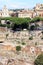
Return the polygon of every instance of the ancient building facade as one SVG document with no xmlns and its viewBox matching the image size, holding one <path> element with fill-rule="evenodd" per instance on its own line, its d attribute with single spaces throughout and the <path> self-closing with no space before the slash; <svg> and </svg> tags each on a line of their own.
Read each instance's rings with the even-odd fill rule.
<svg viewBox="0 0 43 65">
<path fill-rule="evenodd" d="M 38 16 L 43 17 L 43 4 L 36 4 L 35 9 L 34 9 L 37 15 Z"/>
<path fill-rule="evenodd" d="M 14 11 L 9 11 L 6 6 L 5 4 L 4 6 L 0 12 L 0 17 L 10 17 L 10 14 L 14 13 L 12 12 Z"/>
<path fill-rule="evenodd" d="M 28 17 L 29 18 L 33 18 L 37 16 L 43 17 L 43 4 L 36 4 L 36 7 L 35 5 L 34 9 L 31 10 L 27 9 L 22 10 L 18 11 L 12 11 L 8 10 L 6 6 L 4 6 L 2 10 L 0 12 L 0 17 L 8 17 L 12 16 L 15 17 L 24 18 Z"/>
</svg>

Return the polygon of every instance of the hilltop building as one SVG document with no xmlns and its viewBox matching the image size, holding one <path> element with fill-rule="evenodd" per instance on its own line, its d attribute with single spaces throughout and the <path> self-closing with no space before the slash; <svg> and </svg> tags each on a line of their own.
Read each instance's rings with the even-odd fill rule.
<svg viewBox="0 0 43 65">
<path fill-rule="evenodd" d="M 38 16 L 43 17 L 43 4 L 36 4 L 36 6 L 31 10 L 23 10 L 18 12 L 18 17 L 23 18 L 24 18 L 28 17 L 33 18 Z"/>
<path fill-rule="evenodd" d="M 43 17 L 43 4 L 36 4 L 35 8 L 34 9 L 35 13 L 36 11 L 37 16 Z"/>
<path fill-rule="evenodd" d="M 25 17 L 33 18 L 34 11 L 30 10 L 23 10 L 18 12 L 18 17 L 21 18 L 27 18 Z"/>
<path fill-rule="evenodd" d="M 43 4 L 36 4 L 36 6 L 31 10 L 27 9 L 23 9 L 22 11 L 22 9 L 18 11 L 19 10 L 16 11 L 8 10 L 6 6 L 4 6 L 2 10 L 0 12 L 0 17 L 15 17 L 24 18 L 28 17 L 26 18 L 30 17 L 28 18 L 33 18 L 37 16 L 43 17 Z"/>
<path fill-rule="evenodd" d="M 10 17 L 10 14 L 14 13 L 12 12 L 14 11 L 9 11 L 6 6 L 5 4 L 3 8 L 0 12 L 0 17 Z"/>
</svg>

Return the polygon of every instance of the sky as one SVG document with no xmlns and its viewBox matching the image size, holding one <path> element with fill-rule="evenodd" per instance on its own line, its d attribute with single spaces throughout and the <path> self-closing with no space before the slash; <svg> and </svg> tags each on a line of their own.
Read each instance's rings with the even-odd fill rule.
<svg viewBox="0 0 43 65">
<path fill-rule="evenodd" d="M 2 9 L 4 5 L 6 5 L 8 9 L 14 9 L 25 8 L 25 9 L 28 8 L 26 9 L 31 8 L 32 9 L 35 5 L 41 3 L 39 4 L 43 4 L 43 0 L 0 0 L 0 9 Z"/>
</svg>

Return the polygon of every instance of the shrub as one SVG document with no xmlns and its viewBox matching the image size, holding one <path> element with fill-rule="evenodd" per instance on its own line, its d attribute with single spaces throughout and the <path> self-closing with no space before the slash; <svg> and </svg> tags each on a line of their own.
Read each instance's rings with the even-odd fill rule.
<svg viewBox="0 0 43 65">
<path fill-rule="evenodd" d="M 16 50 L 19 51 L 21 50 L 21 46 L 16 46 Z"/>
<path fill-rule="evenodd" d="M 25 45 L 27 43 L 22 42 L 22 45 Z"/>
<path fill-rule="evenodd" d="M 28 38 L 30 39 L 28 40 L 33 40 L 33 36 L 32 36 Z"/>
<path fill-rule="evenodd" d="M 35 42 L 35 45 L 37 45 L 37 42 Z"/>
<path fill-rule="evenodd" d="M 0 27 L 6 27 L 6 25 L 4 24 L 0 24 Z"/>
</svg>

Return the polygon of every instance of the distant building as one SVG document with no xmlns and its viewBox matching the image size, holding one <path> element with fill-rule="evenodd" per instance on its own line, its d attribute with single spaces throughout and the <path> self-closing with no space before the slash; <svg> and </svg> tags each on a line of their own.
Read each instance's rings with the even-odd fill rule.
<svg viewBox="0 0 43 65">
<path fill-rule="evenodd" d="M 23 9 L 15 11 L 14 10 L 12 11 L 13 10 L 8 10 L 6 6 L 4 6 L 2 10 L 0 12 L 0 17 L 12 17 L 25 18 L 33 18 L 37 16 L 43 17 L 43 4 L 35 4 L 37 5 L 33 8 L 35 9 L 30 10 L 26 9 L 21 10 Z"/>
<path fill-rule="evenodd" d="M 10 17 L 10 14 L 14 13 L 12 12 L 14 11 L 9 11 L 5 5 L 2 10 L 0 12 L 0 17 Z"/>
<path fill-rule="evenodd" d="M 18 12 L 18 17 L 21 18 L 27 18 L 25 17 L 29 18 L 33 18 L 33 13 L 35 13 L 31 10 L 23 10 Z"/>
<path fill-rule="evenodd" d="M 36 5 L 34 9 L 37 15 L 38 16 L 43 17 L 43 4 L 36 4 Z"/>
</svg>

